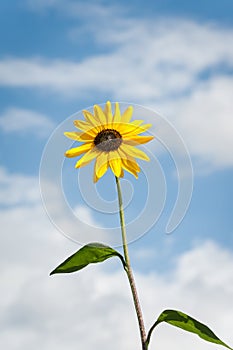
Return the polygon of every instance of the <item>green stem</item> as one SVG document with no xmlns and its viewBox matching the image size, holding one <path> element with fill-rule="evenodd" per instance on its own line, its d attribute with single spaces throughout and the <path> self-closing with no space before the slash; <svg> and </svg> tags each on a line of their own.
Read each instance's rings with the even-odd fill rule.
<svg viewBox="0 0 233 350">
<path fill-rule="evenodd" d="M 147 343 L 146 338 L 147 340 L 146 333 L 143 318 L 142 312 L 137 292 L 134 278 L 130 263 L 126 234 L 125 223 L 123 205 L 122 196 L 119 178 L 117 176 L 116 178 L 116 182 L 118 195 L 119 207 L 120 222 L 121 226 L 122 238 L 124 254 L 126 265 L 125 269 L 129 282 L 133 298 L 135 308 L 137 316 L 140 333 L 142 348 L 142 350 L 147 350 Z"/>
</svg>

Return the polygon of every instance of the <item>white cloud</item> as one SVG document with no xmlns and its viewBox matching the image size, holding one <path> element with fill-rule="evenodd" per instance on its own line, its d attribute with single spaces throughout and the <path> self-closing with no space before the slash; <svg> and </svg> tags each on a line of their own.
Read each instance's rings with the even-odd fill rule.
<svg viewBox="0 0 233 350">
<path fill-rule="evenodd" d="M 184 137 L 186 143 L 192 155 L 196 156 L 200 160 L 207 162 L 210 168 L 223 168 L 227 166 L 233 166 L 233 159 L 232 155 L 233 143 L 233 117 L 232 119 L 233 107 L 232 99 L 233 93 L 233 80 L 229 77 L 217 77 L 200 85 L 189 97 L 173 104 L 176 113 L 175 120 L 175 124 L 180 132 Z"/>
<path fill-rule="evenodd" d="M 198 74 L 217 65 L 223 64 L 232 67 L 233 50 L 229 42 L 232 36 L 232 30 L 228 29 L 223 30 L 182 20 L 178 22 L 172 21 L 159 21 L 155 24 L 137 20 L 121 20 L 124 31 L 113 25 L 111 30 L 104 37 L 100 28 L 93 33 L 98 39 L 102 38 L 101 45 L 115 43 L 116 47 L 107 54 L 92 55 L 81 61 L 50 60 L 40 59 L 21 59 L 9 58 L 0 60 L 1 85 L 15 86 L 44 87 L 65 93 L 72 93 L 76 89 L 75 93 L 85 90 L 87 91 L 95 89 L 125 99 L 136 99 L 140 102 L 153 100 L 157 98 L 168 98 L 170 94 L 181 93 L 195 86 L 198 82 Z M 208 46 L 208 50 L 204 49 Z"/>
<path fill-rule="evenodd" d="M 7 133 L 13 133 L 24 134 L 30 132 L 40 137 L 48 136 L 54 128 L 54 123 L 46 116 L 42 114 L 35 111 L 19 108 L 14 108 L 12 107 L 5 110 L 0 116 L 0 129 Z"/>
<path fill-rule="evenodd" d="M 231 151 L 233 147 L 233 121 L 232 117 L 233 109 L 232 97 L 233 89 L 233 78 L 226 76 L 219 76 L 210 79 L 201 83 L 187 96 L 172 100 L 168 103 L 161 102 L 160 111 L 162 111 L 173 125 L 184 141 L 194 161 L 196 175 L 197 174 L 207 173 L 214 170 L 233 166 L 233 159 Z M 160 126 L 154 123 L 154 134 L 158 129 L 158 133 L 163 138 L 163 133 L 167 133 L 166 128 L 160 131 Z M 152 103 L 151 108 L 157 109 L 156 104 Z"/>
<path fill-rule="evenodd" d="M 83 205 L 79 205 L 74 208 L 74 212 L 78 219 L 82 221 L 80 222 L 86 223 L 87 225 L 95 227 L 97 224 L 98 223 L 94 220 L 88 207 Z M 100 226 L 100 224 L 97 225 Z"/>
<path fill-rule="evenodd" d="M 203 168 L 212 169 L 232 166 L 232 158 L 231 154 L 233 135 L 232 116 L 233 110 L 232 98 L 233 81 L 230 75 L 225 74 L 219 67 L 232 68 L 233 57 L 232 34 L 232 29 L 222 29 L 216 26 L 204 25 L 185 20 L 161 20 L 154 23 L 124 18 L 113 23 L 109 32 L 103 32 L 102 26 L 94 32 L 94 27 L 90 26 L 89 30 L 95 35 L 96 40 L 112 47 L 109 53 L 90 56 L 78 62 L 62 60 L 30 59 L 9 58 L 0 60 L 0 85 L 16 87 L 30 87 L 45 88 L 66 95 L 81 97 L 94 90 L 108 95 L 117 100 L 129 100 L 159 109 L 163 114 L 167 113 L 177 130 L 182 135 L 192 154 L 197 160 L 199 170 Z M 47 128 L 47 118 L 29 111 L 9 109 L 3 117 L 2 127 L 8 130 L 18 128 L 39 126 L 38 130 Z M 199 76 L 209 72 L 213 72 L 205 80 L 201 80 Z M 22 124 L 15 121 L 21 115 Z"/>
<path fill-rule="evenodd" d="M 41 88 L 71 97 L 93 95 L 94 90 L 99 96 L 108 94 L 113 99 L 125 101 L 131 101 L 155 108 L 163 113 L 169 115 L 169 119 L 183 137 L 191 153 L 197 161 L 199 170 L 204 167 L 210 170 L 232 166 L 233 160 L 231 153 L 233 136 L 232 123 L 233 104 L 231 99 L 233 86 L 232 76 L 227 73 L 227 69 L 232 69 L 233 55 L 233 48 L 230 44 L 233 34 L 232 29 L 228 28 L 223 29 L 211 24 L 202 24 L 181 19 L 172 20 L 164 19 L 157 20 L 156 24 L 151 22 L 137 19 L 128 19 L 124 17 L 112 22 L 107 32 L 104 26 L 95 26 L 96 22 L 90 22 L 88 28 L 101 47 L 110 47 L 108 53 L 89 56 L 79 61 L 58 60 L 48 60 L 40 58 L 27 59 L 19 58 L 1 59 L 0 64 L 0 86 Z M 106 24 L 112 19 L 104 19 Z M 206 76 L 205 80 L 199 77 Z"/>
<path fill-rule="evenodd" d="M 124 271 L 119 269 L 120 263 L 117 258 L 95 266 L 91 266 L 76 274 L 49 277 L 48 273 L 59 263 L 79 247 L 57 233 L 50 224 L 37 197 L 28 204 L 23 202 L 0 211 L 1 234 L 1 285 L 0 296 L 1 318 L 0 317 L 2 347 L 12 350 L 45 349 L 55 348 L 59 350 L 66 348 L 102 349 L 111 345 L 112 350 L 121 348 L 134 349 L 140 346 L 135 314 L 127 281 Z M 202 243 L 179 256 L 172 271 L 160 275 L 155 272 L 143 275 L 136 272 L 136 280 L 148 328 L 163 309 L 170 308 L 180 309 L 207 324 L 225 341 L 232 345 L 232 332 L 233 254 L 211 242 Z M 218 348 L 203 341 L 194 335 L 186 334 L 168 325 L 160 325 L 152 340 L 151 347 L 180 349 L 180 347 L 199 350 Z M 9 177 L 16 192 L 20 191 L 19 186 L 22 182 L 16 176 Z M 30 183 L 24 191 L 30 193 L 34 183 Z"/>
<path fill-rule="evenodd" d="M 18 174 L 13 175 L 8 172 L 2 167 L 0 167 L 0 189 L 1 187 L 0 196 L 0 205 L 9 206 L 7 205 L 25 204 L 29 204 L 37 202 L 40 202 L 40 196 L 38 190 L 38 181 L 35 177 Z"/>
</svg>

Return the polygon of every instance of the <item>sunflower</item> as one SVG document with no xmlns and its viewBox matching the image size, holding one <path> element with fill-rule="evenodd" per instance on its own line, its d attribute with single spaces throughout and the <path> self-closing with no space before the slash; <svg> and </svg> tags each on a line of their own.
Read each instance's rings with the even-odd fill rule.
<svg viewBox="0 0 233 350">
<path fill-rule="evenodd" d="M 149 157 L 141 150 L 135 147 L 135 145 L 146 143 L 153 139 L 153 136 L 140 136 L 138 135 L 148 130 L 152 124 L 143 124 L 143 120 L 137 120 L 131 121 L 134 107 L 130 106 L 121 115 L 119 103 L 115 103 L 115 110 L 113 116 L 111 104 L 108 100 L 103 111 L 99 105 L 94 105 L 94 112 L 93 114 L 86 110 L 82 110 L 86 121 L 78 120 L 73 121 L 75 126 L 80 132 L 64 132 L 65 136 L 71 139 L 80 142 L 84 142 L 80 146 L 70 149 L 65 152 L 65 156 L 69 158 L 79 156 L 84 154 L 77 162 L 75 168 L 83 167 L 95 159 L 94 174 L 93 181 L 96 182 L 104 175 L 109 167 L 116 177 L 124 177 L 124 169 L 138 178 L 140 168 L 135 157 L 149 162 Z"/>
</svg>

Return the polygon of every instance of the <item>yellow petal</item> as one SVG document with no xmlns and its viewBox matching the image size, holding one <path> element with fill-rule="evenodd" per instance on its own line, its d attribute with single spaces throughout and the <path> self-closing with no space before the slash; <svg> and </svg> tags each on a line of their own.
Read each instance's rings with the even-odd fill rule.
<svg viewBox="0 0 233 350">
<path fill-rule="evenodd" d="M 129 123 L 131 124 L 140 126 L 138 125 L 140 125 L 144 123 L 144 120 L 134 120 Z"/>
<path fill-rule="evenodd" d="M 117 101 L 115 104 L 115 112 L 114 117 L 113 119 L 114 123 L 120 123 L 121 121 L 121 115 L 120 111 L 119 104 Z"/>
<path fill-rule="evenodd" d="M 106 116 L 103 111 L 99 105 L 94 105 L 94 114 L 95 116 L 98 120 L 99 121 L 99 125 L 103 125 L 102 126 L 106 125 L 107 121 Z"/>
<path fill-rule="evenodd" d="M 119 147 L 117 151 L 118 151 L 119 157 L 120 155 L 121 160 L 128 159 L 130 156 L 125 153 L 122 149 L 122 145 L 121 147 Z"/>
<path fill-rule="evenodd" d="M 123 112 L 121 119 L 121 122 L 124 123 L 129 123 L 132 117 L 133 112 L 133 108 L 134 107 L 130 106 Z"/>
<path fill-rule="evenodd" d="M 144 124 L 140 126 L 138 126 L 138 130 L 133 131 L 132 134 L 140 134 L 147 131 L 150 127 L 151 129 L 152 124 Z"/>
<path fill-rule="evenodd" d="M 112 171 L 116 177 L 120 177 L 122 171 L 121 160 L 117 151 L 116 151 L 108 153 L 108 157 L 109 165 Z"/>
<path fill-rule="evenodd" d="M 109 101 L 107 101 L 105 106 L 105 110 L 104 112 L 106 116 L 106 120 L 108 125 L 111 125 L 113 121 L 113 117 L 112 113 L 111 102 Z"/>
<path fill-rule="evenodd" d="M 126 155 L 126 159 L 128 154 L 129 156 L 141 159 L 148 161 L 150 160 L 148 156 L 141 150 L 133 146 L 130 146 L 123 143 L 125 142 L 123 142 L 119 149 L 119 150 L 123 151 Z"/>
<path fill-rule="evenodd" d="M 87 122 L 91 125 L 93 126 L 91 127 L 95 127 L 99 129 L 98 127 L 100 123 L 98 119 L 97 117 L 96 119 L 96 116 L 92 114 L 88 111 L 86 110 L 84 110 L 82 111 L 85 118 Z"/>
<path fill-rule="evenodd" d="M 138 176 L 137 172 L 141 171 L 140 170 L 140 169 L 138 166 L 139 170 L 136 170 L 135 168 L 135 164 L 129 160 L 125 159 L 123 160 L 122 161 L 122 165 L 125 170 L 129 172 L 135 176 L 135 178 L 138 178 Z"/>
<path fill-rule="evenodd" d="M 151 129 L 152 124 L 151 124 L 147 123 L 149 124 L 144 124 L 139 127 L 144 131 L 137 132 L 139 133 L 137 134 L 147 131 L 150 127 Z"/>
<path fill-rule="evenodd" d="M 64 135 L 69 138 L 73 140 L 80 141 L 80 135 L 83 133 L 79 132 L 64 132 Z"/>
<path fill-rule="evenodd" d="M 127 124 L 118 124 L 118 128 L 117 129 L 124 138 L 125 135 L 129 136 L 127 135 L 133 134 L 131 135 L 136 135 L 144 132 L 151 127 L 151 124 L 145 124 L 141 126 L 137 125 L 132 124 L 134 123 L 129 123 Z"/>
<path fill-rule="evenodd" d="M 128 156 L 127 159 L 125 159 L 123 160 L 126 165 L 126 163 L 137 172 L 140 172 L 140 168 L 136 160 L 132 157 Z"/>
<path fill-rule="evenodd" d="M 97 177 L 97 178 L 101 178 L 104 175 L 108 168 L 108 154 L 104 152 L 103 152 L 101 153 L 100 153 L 96 160 L 95 165 L 95 169 L 94 171 Z"/>
<path fill-rule="evenodd" d="M 99 179 L 97 176 L 95 170 L 93 173 L 93 182 L 96 183 Z"/>
<path fill-rule="evenodd" d="M 98 134 L 98 128 L 93 127 L 90 123 L 83 121 L 79 120 L 75 120 L 74 123 L 74 124 L 77 128 L 94 137 Z"/>
<path fill-rule="evenodd" d="M 89 140 L 89 142 L 93 141 L 93 136 L 90 135 L 86 133 L 76 132 L 64 132 L 64 135 L 69 138 L 73 140 L 79 141 L 83 141 L 84 143 L 84 141 L 88 142 Z"/>
<path fill-rule="evenodd" d="M 136 172 L 140 172 L 140 168 L 137 162 L 134 158 L 135 157 L 130 156 L 130 155 L 125 153 L 120 149 L 118 149 L 118 152 L 121 158 L 122 162 L 122 164 L 126 164 L 126 166 L 129 166 L 133 168 Z"/>
<path fill-rule="evenodd" d="M 133 136 L 124 137 L 124 143 L 130 145 L 135 145 L 142 144 L 146 143 L 150 141 L 155 138 L 152 136 L 143 136 L 131 135 Z"/>
<path fill-rule="evenodd" d="M 84 166 L 91 162 L 92 160 L 98 156 L 99 152 L 99 151 L 95 150 L 97 149 L 95 148 L 90 150 L 80 159 L 79 159 L 75 166 L 77 168 L 83 167 Z"/>
<path fill-rule="evenodd" d="M 76 157 L 88 151 L 92 148 L 92 144 L 90 143 L 86 143 L 78 147 L 74 148 L 72 148 L 68 150 L 65 152 L 65 156 L 69 158 Z"/>
</svg>

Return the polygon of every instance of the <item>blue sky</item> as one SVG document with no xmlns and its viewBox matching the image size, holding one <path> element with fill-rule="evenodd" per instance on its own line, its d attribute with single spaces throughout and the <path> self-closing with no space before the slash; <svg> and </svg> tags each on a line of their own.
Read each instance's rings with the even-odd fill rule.
<svg viewBox="0 0 233 350">
<path fill-rule="evenodd" d="M 165 205 L 157 223 L 141 238 L 130 244 L 132 262 L 141 283 L 145 283 L 145 288 L 141 287 L 147 318 L 152 321 L 147 303 L 153 294 L 152 287 L 156 287 L 162 303 L 156 301 L 155 306 L 159 311 L 164 306 L 186 308 L 195 313 L 199 299 L 204 300 L 197 318 L 205 317 L 233 345 L 227 323 L 215 322 L 216 315 L 225 313 L 225 319 L 232 323 L 232 305 L 226 304 L 230 300 L 230 290 L 223 286 L 231 280 L 233 275 L 232 200 L 233 148 L 233 63 L 233 3 L 229 0 L 219 2 L 205 1 L 131 1 L 125 2 L 54 0 L 24 0 L 20 1 L 2 1 L 0 5 L 0 94 L 0 131 L 1 137 L 0 198 L 2 237 L 2 261 L 5 285 L 3 292 L 3 315 L 0 323 L 4 325 L 3 344 L 9 350 L 29 349 L 34 342 L 46 350 L 52 345 L 61 349 L 74 346 L 75 333 L 68 338 L 60 336 L 57 344 L 53 336 L 62 326 L 62 322 L 56 324 L 49 335 L 50 324 L 65 311 L 58 308 L 66 292 L 70 297 L 70 303 L 75 303 L 72 292 L 76 282 L 46 277 L 53 267 L 78 248 L 76 244 L 60 234 L 47 217 L 41 203 L 38 181 L 40 163 L 43 150 L 52 132 L 58 127 L 58 134 L 67 125 L 72 126 L 73 114 L 97 104 L 110 100 L 145 106 L 145 118 L 153 123 L 153 135 L 172 146 L 172 155 L 157 141 L 153 141 L 147 150 L 153 155 L 150 167 L 140 163 L 145 174 L 137 181 L 127 175 L 135 196 L 126 211 L 129 219 L 139 215 L 145 204 L 146 179 L 149 173 L 155 171 L 154 188 L 159 191 L 160 184 L 156 185 L 156 176 L 160 174 L 153 166 L 158 163 L 166 179 L 167 191 Z M 81 223 L 82 236 L 99 238 L 102 228 L 117 224 L 117 216 L 104 215 L 92 209 L 90 204 L 82 198 L 77 184 L 78 176 L 73 160 L 67 159 L 62 170 L 63 189 L 72 207 L 86 224 Z M 188 180 L 177 177 L 173 160 L 178 156 L 174 135 L 178 135 L 187 147 L 193 166 L 193 190 L 191 202 L 184 219 L 174 232 L 166 234 L 165 229 L 177 197 L 178 184 Z M 96 270 L 89 268 L 86 279 L 81 277 L 79 297 L 86 293 L 85 284 L 90 282 L 100 306 L 104 306 L 104 296 L 108 295 L 108 302 L 114 303 L 108 283 L 108 277 L 123 283 L 117 262 L 108 262 Z M 96 187 L 105 200 L 115 200 L 113 176 L 108 173 Z M 54 285 L 65 290 L 58 293 L 49 313 L 42 312 L 35 306 L 39 292 L 41 308 L 47 309 L 47 296 L 52 297 Z M 59 218 L 69 230 L 71 223 L 54 195 L 51 199 Z M 93 299 L 87 312 L 86 331 L 99 318 Z M 86 193 L 92 186 L 91 165 L 83 182 Z M 114 321 L 119 316 L 117 308 L 106 318 L 120 334 L 121 327 L 116 328 Z M 96 330 L 92 338 L 98 350 L 103 339 Z M 207 349 L 209 345 L 191 342 L 186 337 L 184 341 L 189 348 L 197 345 Z M 42 345 L 39 341 L 42 322 L 45 326 L 45 339 Z M 160 347 L 171 346 L 162 332 Z M 172 122 L 174 133 L 169 136 L 165 126 Z M 206 296 L 213 288 L 219 292 L 207 301 Z M 121 305 L 128 303 L 127 294 L 119 296 Z M 185 290 L 194 299 L 190 305 L 184 294 Z M 212 310 L 211 301 L 219 305 L 215 314 Z M 153 209 L 148 207 L 148 220 L 153 217 Z M 19 341 L 17 345 L 10 340 L 13 333 Z M 170 297 L 169 288 L 180 296 Z M 81 347 L 85 331 L 79 333 Z M 93 345 L 90 339 L 85 349 L 92 349 Z M 119 337 L 113 331 L 108 338 Z M 17 321 L 21 319 L 26 320 L 20 327 Z M 33 287 L 34 282 L 38 283 L 38 292 Z M 181 338 L 177 338 L 177 349 L 180 345 Z M 163 116 L 163 125 L 157 116 Z M 105 194 L 106 185 L 111 189 Z M 162 199 L 156 198 L 156 206 Z M 187 164 L 180 169 L 185 172 Z M 76 306 L 82 308 L 81 300 Z M 116 348 L 123 346 L 116 342 Z"/>
</svg>

